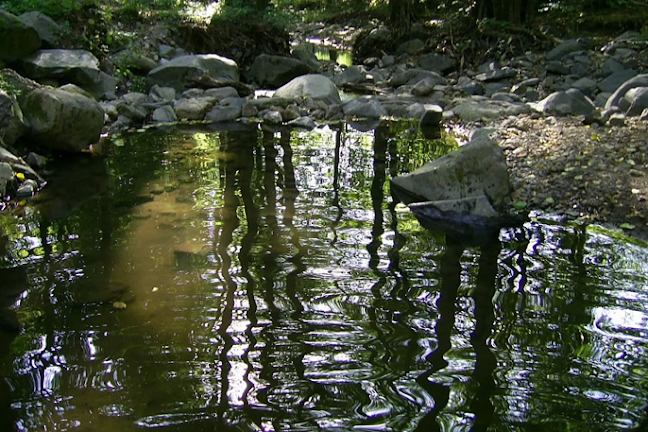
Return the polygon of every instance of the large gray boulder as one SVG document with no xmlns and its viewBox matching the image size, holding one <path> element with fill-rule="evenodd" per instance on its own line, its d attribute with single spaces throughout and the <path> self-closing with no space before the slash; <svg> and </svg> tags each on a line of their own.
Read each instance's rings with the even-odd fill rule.
<svg viewBox="0 0 648 432">
<path fill-rule="evenodd" d="M 40 145 L 56 151 L 71 152 L 78 152 L 87 149 L 88 145 L 98 141 L 104 122 L 104 116 L 102 108 L 96 101 L 79 94 L 51 88 L 42 88 L 33 91 L 26 96 L 21 104 L 29 129 L 28 136 Z"/>
<path fill-rule="evenodd" d="M 287 83 L 291 80 L 299 76 L 308 74 L 311 70 L 308 64 L 300 60 L 293 58 L 264 54 L 260 54 L 254 61 L 247 75 L 248 81 L 255 81 L 260 87 L 275 89 Z"/>
<path fill-rule="evenodd" d="M 504 153 L 497 143 L 484 134 L 480 135 L 459 149 L 439 158 L 408 174 L 393 178 L 391 183 L 398 197 L 407 204 L 423 202 L 437 210 L 437 217 L 450 219 L 457 218 L 464 221 L 466 214 L 475 220 L 487 220 L 505 215 L 511 202 L 509 174 Z"/>
<path fill-rule="evenodd" d="M 90 93 L 96 98 L 114 99 L 116 87 L 118 80 L 106 74 L 99 69 L 99 60 L 90 52 L 83 50 L 47 49 L 49 50 L 40 50 L 22 60 L 25 75 L 34 80 L 55 80 L 61 84 L 73 83 L 77 85 Z"/>
<path fill-rule="evenodd" d="M 41 45 L 41 40 L 36 30 L 32 27 L 26 24 L 17 17 L 0 9 L 0 60 L 9 61 L 9 62 L 17 60 L 30 54 L 39 49 Z"/>
<path fill-rule="evenodd" d="M 463 120 L 468 121 L 476 121 L 484 119 L 492 119 L 529 113 L 531 109 L 528 105 L 520 103 L 514 103 L 503 101 L 488 99 L 470 99 L 459 104 L 452 109 L 454 113 Z"/>
<path fill-rule="evenodd" d="M 227 81 L 239 81 L 239 71 L 238 66 L 235 61 L 215 54 L 201 54 L 199 55 L 186 55 L 177 57 L 157 67 L 149 72 L 148 77 L 148 82 L 152 85 L 156 84 L 162 87 L 172 87 L 178 91 L 182 91 L 186 88 L 191 87 L 190 80 L 205 76 L 214 80 Z"/>
<path fill-rule="evenodd" d="M 323 75 L 317 74 L 309 74 L 298 77 L 276 90 L 274 94 L 274 98 L 293 98 L 310 97 L 313 99 L 322 101 L 329 104 L 339 104 L 341 101 L 338 90 L 333 82 L 328 78 Z"/>
<path fill-rule="evenodd" d="M 616 90 L 608 99 L 605 105 L 605 109 L 613 108 L 614 107 L 618 107 L 621 100 L 630 89 L 638 87 L 648 87 L 648 74 L 642 74 L 634 77 L 626 81 L 620 86 Z"/>
<path fill-rule="evenodd" d="M 58 46 L 61 34 L 62 34 L 64 29 L 48 16 L 38 11 L 31 11 L 22 14 L 18 18 L 27 25 L 33 27 L 40 37 L 43 47 L 48 48 L 53 48 Z"/>
<path fill-rule="evenodd" d="M 587 115 L 595 111 L 596 108 L 592 101 L 588 98 L 578 89 L 573 88 L 566 91 L 559 91 L 551 94 L 539 102 L 530 104 L 533 108 L 540 112 L 548 114 L 571 115 Z"/>
</svg>

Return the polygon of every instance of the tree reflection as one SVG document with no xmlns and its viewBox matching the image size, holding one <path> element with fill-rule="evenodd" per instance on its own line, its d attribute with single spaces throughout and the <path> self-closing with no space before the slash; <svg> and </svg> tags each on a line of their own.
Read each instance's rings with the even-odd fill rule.
<svg viewBox="0 0 648 432">
<path fill-rule="evenodd" d="M 496 290 L 496 280 L 498 272 L 498 258 L 501 248 L 497 230 L 491 230 L 488 234 L 480 236 L 479 240 L 480 253 L 476 283 L 472 295 L 474 302 L 475 327 L 469 338 L 475 353 L 475 364 L 472 376 L 474 382 L 478 385 L 469 407 L 474 416 L 473 427 L 469 430 L 486 431 L 492 422 L 494 408 L 491 399 L 496 389 L 493 375 L 497 366 L 497 362 L 494 354 L 489 346 L 488 341 L 493 329 L 494 315 L 493 297 Z M 437 343 L 435 348 L 426 358 L 432 367 L 417 377 L 416 382 L 434 398 L 434 407 L 418 422 L 417 431 L 436 431 L 447 430 L 437 418 L 449 403 L 451 385 L 435 382 L 435 374 L 447 367 L 448 363 L 444 356 L 449 352 L 452 346 L 451 337 L 455 323 L 456 303 L 458 291 L 461 281 L 461 258 L 467 247 L 471 245 L 471 239 L 458 237 L 455 233 L 446 233 L 446 249 L 440 261 L 440 270 L 441 284 L 437 307 L 439 315 L 435 327 Z"/>
</svg>

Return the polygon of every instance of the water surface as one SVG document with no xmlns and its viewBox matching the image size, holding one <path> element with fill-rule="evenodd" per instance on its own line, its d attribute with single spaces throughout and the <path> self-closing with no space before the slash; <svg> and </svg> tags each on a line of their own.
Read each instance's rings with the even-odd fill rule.
<svg viewBox="0 0 648 432">
<path fill-rule="evenodd" d="M 0 216 L 2 304 L 15 311 L 24 328 L 14 340 L 0 332 L 0 365 L 5 382 L 0 392 L 3 423 L 20 431 L 138 431 L 153 428 L 168 431 L 450 431 L 582 431 L 639 430 L 646 425 L 648 398 L 648 296 L 646 291 L 648 248 L 599 228 L 537 221 L 495 233 L 478 245 L 425 228 L 390 196 L 388 180 L 454 148 L 451 140 L 428 140 L 405 124 L 385 124 L 374 131 L 359 132 L 347 126 L 308 133 L 243 126 L 227 131 L 186 130 L 149 132 L 124 139 L 107 157 L 70 160 L 33 204 Z"/>
</svg>

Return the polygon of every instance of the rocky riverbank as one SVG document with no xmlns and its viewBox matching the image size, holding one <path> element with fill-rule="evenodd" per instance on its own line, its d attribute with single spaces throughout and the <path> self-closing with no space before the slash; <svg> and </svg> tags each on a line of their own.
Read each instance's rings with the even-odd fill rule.
<svg viewBox="0 0 648 432">
<path fill-rule="evenodd" d="M 10 67 L 0 71 L 0 136 L 5 144 L 0 159 L 0 193 L 11 198 L 30 196 L 46 183 L 37 174 L 42 158 L 27 149 L 43 152 L 84 152 L 103 135 L 108 136 L 147 125 L 189 121 L 209 123 L 249 120 L 311 129 L 322 123 L 347 119 L 415 118 L 423 127 L 490 128 L 507 156 L 517 205 L 586 220 L 613 223 L 638 230 L 645 228 L 646 170 L 648 107 L 648 43 L 640 34 L 628 32 L 603 43 L 585 39 L 566 39 L 547 52 L 532 52 L 468 67 L 449 55 L 433 50 L 427 40 L 411 39 L 391 52 L 359 60 L 360 64 L 344 67 L 333 61 L 317 59 L 313 45 L 305 43 L 294 45 L 291 58 L 262 54 L 244 71 L 226 55 L 189 53 L 178 45 L 164 25 L 150 26 L 137 42 L 115 52 L 103 63 L 87 51 L 57 48 L 57 24 L 39 13 L 16 18 L 0 11 L 1 33 L 12 37 L 0 37 L 0 58 Z M 332 28 L 310 26 L 308 32 L 328 32 L 329 38 L 346 37 L 341 43 L 348 44 L 349 29 L 335 33 Z M 391 37 L 388 29 L 377 28 L 368 33 L 376 44 Z M 128 68 L 131 81 L 118 80 L 116 71 Z M 260 96 L 259 90 L 276 90 L 271 97 Z M 147 83 L 135 92 L 134 83 Z"/>
</svg>

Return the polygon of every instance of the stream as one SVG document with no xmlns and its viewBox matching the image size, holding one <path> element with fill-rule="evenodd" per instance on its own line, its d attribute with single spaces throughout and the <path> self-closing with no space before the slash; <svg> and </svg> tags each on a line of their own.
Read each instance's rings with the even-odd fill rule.
<svg viewBox="0 0 648 432">
<path fill-rule="evenodd" d="M 648 423 L 648 245 L 602 227 L 561 223 L 547 214 L 516 228 L 503 229 L 478 242 L 428 229 L 391 196 L 388 181 L 456 148 L 457 142 L 448 134 L 429 140 L 409 123 L 386 123 L 364 132 L 345 123 L 308 132 L 238 123 L 221 130 L 191 128 L 147 131 L 116 140 L 105 156 L 84 156 L 51 161 L 50 184 L 32 201 L 0 216 L 0 307 L 22 324 L 18 335 L 0 330 L 0 430 L 129 432 L 150 429 L 169 431 L 575 431 L 644 430 Z"/>
</svg>

